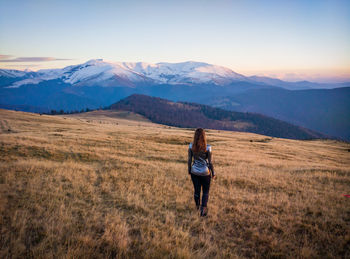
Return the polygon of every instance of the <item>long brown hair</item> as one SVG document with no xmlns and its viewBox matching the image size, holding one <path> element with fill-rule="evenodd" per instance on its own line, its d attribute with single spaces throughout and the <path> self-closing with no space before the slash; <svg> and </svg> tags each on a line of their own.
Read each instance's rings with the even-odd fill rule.
<svg viewBox="0 0 350 259">
<path fill-rule="evenodd" d="M 195 153 L 197 153 L 201 151 L 205 152 L 206 151 L 206 147 L 207 145 L 205 132 L 203 128 L 197 128 L 194 135 L 194 138 L 192 146 L 192 151 Z"/>
</svg>

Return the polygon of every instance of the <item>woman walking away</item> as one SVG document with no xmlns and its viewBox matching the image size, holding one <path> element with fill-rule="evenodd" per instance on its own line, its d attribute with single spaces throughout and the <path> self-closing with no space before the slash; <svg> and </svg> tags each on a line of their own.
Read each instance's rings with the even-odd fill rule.
<svg viewBox="0 0 350 259">
<path fill-rule="evenodd" d="M 207 205 L 209 195 L 209 191 L 211 178 L 215 179 L 214 167 L 213 169 L 211 146 L 207 145 L 205 133 L 202 128 L 199 128 L 195 131 L 193 143 L 190 143 L 188 151 L 188 172 L 191 176 L 192 181 L 194 186 L 194 198 L 197 209 L 200 209 L 200 216 L 206 216 L 208 212 Z M 200 206 L 200 198 L 201 188 L 203 189 L 202 199 L 202 203 Z M 192 157 L 194 161 L 192 162 Z"/>
</svg>

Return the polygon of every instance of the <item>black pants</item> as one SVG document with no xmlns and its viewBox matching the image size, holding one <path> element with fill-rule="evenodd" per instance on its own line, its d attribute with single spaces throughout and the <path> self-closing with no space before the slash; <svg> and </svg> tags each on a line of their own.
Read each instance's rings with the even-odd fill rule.
<svg viewBox="0 0 350 259">
<path fill-rule="evenodd" d="M 203 188 L 202 201 L 202 206 L 204 207 L 208 206 L 207 205 L 209 194 L 210 185 L 211 177 L 210 175 L 204 176 L 200 176 L 192 174 L 191 173 L 191 177 L 194 187 L 194 199 L 197 206 L 201 205 L 200 204 L 200 199 L 201 187 Z"/>
</svg>

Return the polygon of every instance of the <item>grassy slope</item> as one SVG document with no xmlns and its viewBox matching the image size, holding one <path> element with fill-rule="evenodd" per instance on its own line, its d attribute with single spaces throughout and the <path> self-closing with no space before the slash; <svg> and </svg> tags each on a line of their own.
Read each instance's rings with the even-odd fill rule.
<svg viewBox="0 0 350 259">
<path fill-rule="evenodd" d="M 302 141 L 268 138 L 260 135 L 212 130 L 207 132 L 208 141 L 213 147 L 214 163 L 218 177 L 211 187 L 209 202 L 209 217 L 199 218 L 194 208 L 192 183 L 187 172 L 187 145 L 192 139 L 193 131 L 162 126 L 145 121 L 126 120 L 124 115 L 119 116 L 94 113 L 59 117 L 0 110 L 0 193 L 1 258 L 30 256 L 39 257 L 165 257 L 201 258 L 206 257 L 291 257 L 350 257 L 350 200 L 342 195 L 350 192 L 350 167 L 349 144 L 333 141 Z"/>
</svg>

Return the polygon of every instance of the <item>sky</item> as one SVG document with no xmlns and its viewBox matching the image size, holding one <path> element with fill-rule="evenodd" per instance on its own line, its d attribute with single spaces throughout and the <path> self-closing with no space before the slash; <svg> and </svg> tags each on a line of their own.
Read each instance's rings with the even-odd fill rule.
<svg viewBox="0 0 350 259">
<path fill-rule="evenodd" d="M 350 81 L 350 1 L 326 0 L 265 1 L 259 0 L 152 0 L 136 1 L 100 0 L 93 1 L 69 0 L 0 0 L 0 68 L 37 70 L 44 68 L 59 68 L 69 65 L 82 63 L 92 59 L 101 58 L 107 61 L 150 62 L 148 63 L 196 61 L 224 66 L 248 76 L 257 75 L 274 77 L 290 81 L 307 80 L 318 82 L 337 82 Z"/>
</svg>

